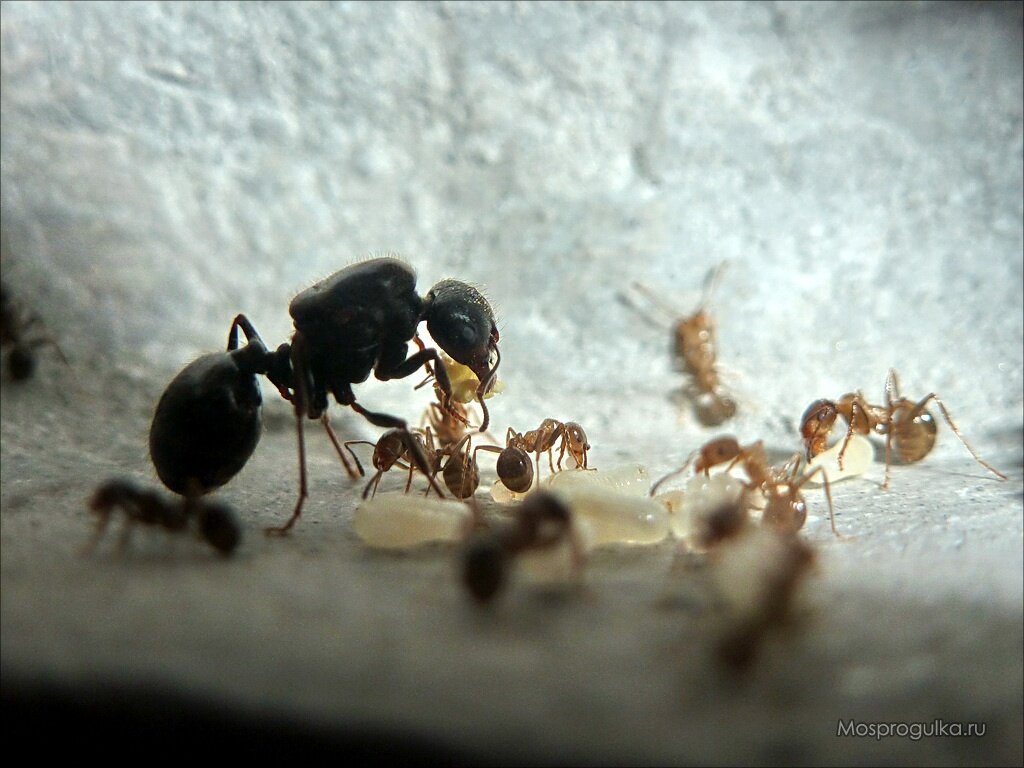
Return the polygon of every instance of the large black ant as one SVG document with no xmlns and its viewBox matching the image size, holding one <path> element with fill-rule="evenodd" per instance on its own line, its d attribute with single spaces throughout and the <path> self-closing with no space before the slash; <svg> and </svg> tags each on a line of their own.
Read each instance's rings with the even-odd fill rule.
<svg viewBox="0 0 1024 768">
<path fill-rule="evenodd" d="M 634 283 L 633 288 L 644 295 L 648 301 L 673 318 L 671 324 L 673 345 L 672 352 L 674 361 L 678 369 L 691 376 L 691 380 L 684 390 L 685 397 L 692 402 L 698 420 L 705 426 L 718 426 L 735 415 L 736 403 L 722 385 L 716 363 L 717 357 L 715 322 L 706 309 L 722 272 L 728 262 L 723 262 L 709 273 L 705 282 L 704 296 L 699 307 L 693 314 L 682 317 L 649 288 L 639 283 Z"/>
<path fill-rule="evenodd" d="M 114 479 L 105 482 L 96 489 L 90 501 L 90 508 L 100 517 L 97 530 L 86 551 L 91 552 L 105 531 L 112 513 L 117 508 L 123 509 L 127 519 L 122 544 L 126 540 L 132 524 L 137 523 L 161 526 L 173 532 L 186 530 L 190 520 L 195 520 L 200 536 L 223 554 L 228 555 L 236 548 L 241 536 L 241 529 L 235 513 L 225 505 L 200 499 L 190 495 L 179 501 L 169 502 L 155 492 L 143 489 L 128 480 Z"/>
<path fill-rule="evenodd" d="M 0 344 L 5 348 L 10 348 L 6 357 L 6 366 L 12 381 L 23 381 L 32 377 L 37 365 L 36 349 L 45 346 L 52 346 L 62 361 L 67 365 L 67 360 L 58 344 L 48 335 L 40 329 L 42 322 L 39 317 L 24 307 L 12 293 L 5 283 L 0 283 Z"/>
<path fill-rule="evenodd" d="M 291 340 L 270 353 L 245 315 L 237 315 L 230 329 L 227 352 L 203 356 L 185 368 L 169 385 L 157 407 L 150 435 L 150 451 L 159 475 L 167 486 L 178 493 L 204 493 L 227 482 L 247 461 L 259 440 L 261 395 L 255 374 L 263 374 L 295 408 L 300 476 L 299 496 L 289 521 L 267 532 L 284 534 L 296 523 L 308 492 L 302 417 L 321 420 L 350 477 L 357 478 L 328 422 L 328 394 L 377 426 L 397 430 L 414 465 L 425 474 L 439 495 L 443 495 L 433 478 L 427 455 L 402 418 L 367 410 L 357 403 L 351 385 L 365 381 L 371 372 L 380 380 L 404 378 L 425 365 L 434 375 L 448 405 L 452 389 L 438 350 L 424 347 L 417 334 L 418 323 L 426 321 L 429 334 L 450 357 L 471 369 L 478 379 L 477 397 L 483 411 L 482 432 L 490 421 L 484 399 L 494 382 L 500 359 L 498 330 L 489 304 L 480 292 L 464 282 L 448 279 L 440 281 L 422 298 L 415 291 L 416 274 L 400 259 L 385 257 L 352 264 L 297 295 L 288 307 L 295 329 Z M 416 341 L 421 350 L 407 357 L 409 341 Z M 240 328 L 248 342 L 241 348 L 236 340 Z"/>
<path fill-rule="evenodd" d="M 802 415 L 800 428 L 809 460 L 823 452 L 837 419 L 841 417 L 847 423 L 847 432 L 836 461 L 841 469 L 846 448 L 854 434 L 867 435 L 873 433 L 885 436 L 885 475 L 882 487 L 889 488 L 892 452 L 905 464 L 915 463 L 925 458 L 934 447 L 938 426 L 926 407 L 931 400 L 936 403 L 949 426 L 977 463 L 1002 480 L 1008 477 L 982 459 L 962 436 L 941 399 L 933 392 L 916 402 L 901 396 L 896 371 L 890 368 L 885 385 L 885 405 L 869 404 L 860 392 L 845 394 L 836 401 L 821 399 L 812 403 Z"/>
</svg>

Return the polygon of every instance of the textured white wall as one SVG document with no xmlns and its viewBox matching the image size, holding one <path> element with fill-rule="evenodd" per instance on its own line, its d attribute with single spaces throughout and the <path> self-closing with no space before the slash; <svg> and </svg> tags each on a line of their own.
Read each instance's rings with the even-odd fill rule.
<svg viewBox="0 0 1024 768">
<path fill-rule="evenodd" d="M 942 392 L 975 434 L 1022 420 L 1021 38 L 1019 5 L 901 4 L 189 4 L 3 4 L 2 146 L 4 270 L 45 313 L 80 364 L 156 367 L 161 380 L 198 352 L 220 346 L 233 313 L 244 310 L 272 344 L 290 332 L 286 303 L 305 285 L 372 251 L 397 250 L 418 267 L 424 287 L 449 274 L 485 285 L 501 316 L 506 363 L 508 422 L 532 421 L 561 406 L 560 392 L 594 393 L 593 409 L 613 391 L 651 396 L 641 419 L 657 418 L 676 379 L 667 367 L 664 337 L 616 299 L 631 279 L 659 286 L 686 311 L 696 304 L 704 271 L 724 258 L 732 262 L 713 305 L 721 326 L 721 354 L 748 411 L 761 409 L 747 431 L 772 431 L 780 415 L 791 425 L 809 400 L 861 387 L 878 396 L 887 367 L 899 367 L 913 392 Z"/>
</svg>

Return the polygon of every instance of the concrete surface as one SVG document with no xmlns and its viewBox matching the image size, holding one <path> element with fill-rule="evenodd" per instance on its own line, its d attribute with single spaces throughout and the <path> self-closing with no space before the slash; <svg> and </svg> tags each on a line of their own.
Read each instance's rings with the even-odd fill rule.
<svg viewBox="0 0 1024 768">
<path fill-rule="evenodd" d="M 319 754 L 425 762 L 1022 764 L 1022 467 L 1024 299 L 1022 295 L 1022 7 L 1019 3 L 789 4 L 42 4 L 2 4 L 2 277 L 45 321 L 72 363 L 66 368 L 46 349 L 31 383 L 2 383 L 1 622 L 4 728 L 9 745 L 43 727 L 84 751 L 142 754 L 148 739 L 172 752 L 215 742 L 255 756 Z M 591 561 L 585 593 L 551 597 L 518 582 L 491 611 L 477 611 L 458 588 L 452 550 L 438 545 L 400 556 L 367 551 L 349 529 L 360 486 L 348 483 L 320 431 L 309 429 L 311 500 L 291 537 L 268 540 L 260 529 L 285 520 L 296 494 L 294 430 L 288 407 L 264 386 L 266 434 L 251 462 L 217 497 L 241 511 L 245 540 L 230 561 L 186 538 L 139 530 L 121 556 L 114 531 L 90 559 L 79 555 L 94 525 L 84 505 L 95 483 L 115 473 L 156 484 L 145 446 L 152 410 L 167 381 L 192 357 L 222 347 L 232 317 L 245 311 L 271 345 L 289 337 L 288 300 L 301 289 L 366 253 L 394 250 L 416 265 L 423 290 L 447 275 L 481 284 L 499 313 L 506 392 L 491 401 L 495 430 L 531 428 L 549 416 L 584 424 L 597 468 L 639 460 L 657 477 L 720 430 L 791 453 L 805 405 L 858 388 L 879 402 L 887 369 L 895 367 L 909 396 L 939 392 L 967 439 L 1010 479 L 1000 483 L 974 463 L 943 422 L 936 450 L 919 465 L 895 468 L 891 490 L 879 490 L 883 467 L 833 489 L 840 527 L 853 541 L 832 538 L 818 493 L 804 534 L 820 551 L 806 622 L 768 644 L 757 667 L 736 680 L 714 666 L 711 651 L 717 623 L 699 580 L 678 568 L 672 544 L 600 551 Z M 673 397 L 683 379 L 670 368 L 666 335 L 621 298 L 633 280 L 656 287 L 685 314 L 698 305 L 705 272 L 728 259 L 714 302 L 722 364 L 741 411 L 723 430 L 703 429 Z M 934 722 L 985 722 L 984 738 L 838 738 L 836 722 Z M 417 419 L 430 397 L 410 380 L 357 386 L 363 405 Z M 348 438 L 376 436 L 371 425 L 335 406 L 334 425 Z"/>
</svg>

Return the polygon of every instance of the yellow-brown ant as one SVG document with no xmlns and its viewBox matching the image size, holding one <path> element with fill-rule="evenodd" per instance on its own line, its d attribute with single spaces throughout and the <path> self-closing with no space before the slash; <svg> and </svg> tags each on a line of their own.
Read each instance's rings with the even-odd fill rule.
<svg viewBox="0 0 1024 768">
<path fill-rule="evenodd" d="M 800 429 L 808 460 L 823 452 L 837 419 L 841 418 L 847 423 L 847 432 L 837 458 L 840 469 L 847 445 L 854 434 L 885 436 L 885 477 L 882 487 L 888 489 L 893 452 L 903 464 L 917 463 L 932 451 L 936 440 L 937 424 L 926 407 L 931 400 L 936 403 L 949 426 L 977 463 L 1002 480 L 1008 478 L 982 459 L 962 436 L 941 399 L 933 391 L 917 402 L 901 397 L 896 371 L 890 368 L 885 385 L 885 405 L 869 404 L 860 392 L 845 394 L 836 401 L 820 399 L 808 406 L 801 419 Z"/>
<path fill-rule="evenodd" d="M 548 418 L 543 420 L 537 429 L 519 433 L 509 427 L 506 433 L 506 443 L 504 447 L 493 445 L 480 445 L 473 449 L 471 462 L 476 465 L 476 454 L 481 450 L 500 454 L 495 465 L 498 477 L 507 489 L 516 493 L 524 493 L 532 487 L 535 475 L 534 462 L 539 476 L 539 456 L 547 451 L 551 473 L 562 469 L 562 462 L 567 452 L 578 466 L 584 469 L 588 469 L 588 452 L 591 447 L 583 427 L 575 422 L 563 422 Z M 557 463 L 552 454 L 556 445 L 560 448 Z M 529 453 L 535 453 L 534 461 L 530 459 Z"/>
<path fill-rule="evenodd" d="M 711 296 L 727 263 L 723 262 L 707 274 L 702 302 L 693 314 L 682 317 L 651 289 L 639 283 L 633 283 L 634 289 L 640 292 L 654 305 L 672 317 L 672 353 L 676 367 L 691 377 L 691 381 L 684 389 L 684 394 L 693 403 L 696 416 L 703 426 L 718 426 L 735 415 L 736 403 L 723 387 L 717 367 L 716 329 L 714 320 L 707 310 Z"/>
<path fill-rule="evenodd" d="M 724 464 L 726 472 L 739 465 L 746 474 L 744 507 L 759 506 L 755 493 L 762 494 L 765 503 L 762 513 L 762 523 L 782 531 L 793 533 L 801 529 L 806 521 L 807 506 L 800 488 L 820 472 L 823 477 L 832 531 L 837 536 L 842 536 L 836 528 L 830 488 L 824 468 L 820 466 L 808 473 L 800 475 L 801 458 L 798 453 L 780 467 L 771 467 L 762 440 L 743 447 L 733 436 L 722 436 L 707 442 L 691 455 L 681 467 L 658 480 L 650 490 L 651 497 L 668 480 L 681 474 L 692 464 L 695 472 L 709 475 L 712 468 Z"/>
</svg>

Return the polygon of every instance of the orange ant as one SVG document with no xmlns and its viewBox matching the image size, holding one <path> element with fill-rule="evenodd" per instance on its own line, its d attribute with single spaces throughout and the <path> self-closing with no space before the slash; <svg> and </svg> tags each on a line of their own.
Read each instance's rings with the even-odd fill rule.
<svg viewBox="0 0 1024 768">
<path fill-rule="evenodd" d="M 591 447 L 582 426 L 574 422 L 562 422 L 549 418 L 543 420 L 537 429 L 519 433 L 509 427 L 506 434 L 506 444 L 504 448 L 494 445 L 481 445 L 474 448 L 471 461 L 476 465 L 476 454 L 482 450 L 499 454 L 495 469 L 503 485 L 511 491 L 524 494 L 533 484 L 535 474 L 534 463 L 529 456 L 530 451 L 535 453 L 536 473 L 539 477 L 539 458 L 541 453 L 548 452 L 549 464 L 552 475 L 556 470 L 556 463 L 553 457 L 554 446 L 559 445 L 557 468 L 561 470 L 566 451 L 583 470 L 588 468 L 587 453 Z"/>
<path fill-rule="evenodd" d="M 726 472 L 740 464 L 747 476 L 744 506 L 749 508 L 755 500 L 751 495 L 758 491 L 766 498 L 761 521 L 781 531 L 794 533 L 802 528 L 806 521 L 807 506 L 801 491 L 802 486 L 820 472 L 823 477 L 832 531 L 838 537 L 842 538 L 836 527 L 830 488 L 824 467 L 819 466 L 800 477 L 801 456 L 796 454 L 778 468 L 769 464 L 763 443 L 759 440 L 747 446 L 741 446 L 734 436 L 722 436 L 709 441 L 691 455 L 681 467 L 658 480 L 651 488 L 650 495 L 655 495 L 659 487 L 668 480 L 681 474 L 692 464 L 695 472 L 710 475 L 710 468 L 727 463 Z"/>
<path fill-rule="evenodd" d="M 800 431 L 805 444 L 808 460 L 826 450 L 826 441 L 833 430 L 837 418 L 841 417 L 847 424 L 847 433 L 838 456 L 838 464 L 841 470 L 846 448 L 854 433 L 867 436 L 872 433 L 885 436 L 885 476 L 882 488 L 888 488 L 890 483 L 890 469 L 893 450 L 903 464 L 912 464 L 921 460 L 931 452 L 936 441 L 937 424 L 925 406 L 933 400 L 939 407 L 947 423 L 958 439 L 978 463 L 1002 480 L 1008 478 L 982 459 L 962 436 L 941 399 L 932 392 L 916 403 L 901 396 L 896 371 L 890 368 L 885 385 L 885 405 L 868 404 L 861 392 L 844 394 L 838 401 L 819 399 L 806 409 L 801 419 Z"/>
<path fill-rule="evenodd" d="M 716 364 L 716 345 L 715 322 L 707 311 L 711 296 L 719 281 L 720 276 L 728 262 L 723 262 L 707 274 L 702 302 L 693 314 L 682 317 L 650 289 L 639 283 L 633 283 L 633 287 L 640 292 L 655 306 L 674 317 L 671 326 L 673 334 L 673 356 L 676 367 L 693 378 L 684 389 L 684 394 L 693 404 L 698 420 L 705 426 L 718 426 L 735 415 L 737 406 L 735 402 L 722 386 Z"/>
</svg>

